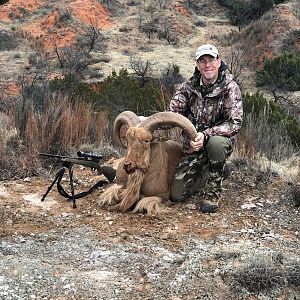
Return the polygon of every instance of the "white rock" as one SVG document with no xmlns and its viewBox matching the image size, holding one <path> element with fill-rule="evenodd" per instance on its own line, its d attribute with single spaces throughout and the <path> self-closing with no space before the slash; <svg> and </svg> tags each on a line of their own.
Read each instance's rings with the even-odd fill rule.
<svg viewBox="0 0 300 300">
<path fill-rule="evenodd" d="M 258 207 L 254 204 L 252 203 L 247 203 L 240 206 L 242 207 L 240 208 L 245 209 L 249 209 L 247 210 Z"/>
</svg>

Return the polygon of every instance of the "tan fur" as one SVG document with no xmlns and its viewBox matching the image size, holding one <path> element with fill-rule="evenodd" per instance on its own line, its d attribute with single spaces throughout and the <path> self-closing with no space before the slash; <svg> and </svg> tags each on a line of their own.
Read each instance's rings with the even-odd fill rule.
<svg viewBox="0 0 300 300">
<path fill-rule="evenodd" d="M 170 186 L 176 170 L 177 165 L 181 158 L 182 154 L 182 145 L 173 141 L 151 141 L 153 135 L 142 128 L 133 127 L 128 129 L 126 134 L 128 147 L 127 154 L 118 166 L 116 177 L 117 183 L 122 187 L 115 191 L 109 192 L 112 187 L 107 190 L 101 198 L 108 198 L 105 200 L 101 200 L 100 203 L 110 206 L 110 210 L 116 210 L 124 212 L 133 208 L 133 213 L 145 212 L 149 215 L 157 214 L 163 211 L 162 206 L 163 202 L 169 199 L 170 190 Z M 129 172 L 134 172 L 128 175 L 124 168 Z"/>
<path fill-rule="evenodd" d="M 150 152 L 150 147 L 152 138 L 152 134 L 142 128 L 137 128 L 133 127 L 128 129 L 126 134 L 128 145 L 128 151 L 123 164 L 127 165 L 129 169 L 133 169 L 137 168 L 145 171 L 149 168 Z"/>
<path fill-rule="evenodd" d="M 120 196 L 120 203 L 115 206 L 115 208 L 121 211 L 125 212 L 137 202 L 138 202 L 139 198 L 141 185 L 143 181 L 144 177 L 144 173 L 140 170 L 136 170 L 135 172 L 128 177 L 127 187 L 121 191 Z"/>
<path fill-rule="evenodd" d="M 162 202 L 162 199 L 158 197 L 145 197 L 147 198 L 142 198 L 137 204 L 134 210 L 133 209 L 133 213 L 141 213 L 146 212 L 148 216 L 149 215 L 153 215 L 161 213 L 163 210 L 163 208 L 159 206 Z"/>
<path fill-rule="evenodd" d="M 116 186 L 112 186 L 101 194 L 99 199 L 98 204 L 101 207 L 106 207 L 118 204 L 120 201 L 120 196 L 119 198 L 120 191 L 122 188 L 121 184 Z"/>
</svg>

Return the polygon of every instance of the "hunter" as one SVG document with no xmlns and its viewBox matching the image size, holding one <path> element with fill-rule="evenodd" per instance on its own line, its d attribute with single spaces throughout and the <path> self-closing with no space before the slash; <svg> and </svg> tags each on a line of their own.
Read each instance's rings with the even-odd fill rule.
<svg viewBox="0 0 300 300">
<path fill-rule="evenodd" d="M 201 194 L 201 200 L 199 210 L 204 213 L 213 213 L 217 211 L 219 206 L 220 193 L 222 189 L 222 182 L 228 175 L 228 168 L 225 163 L 232 152 L 236 136 L 242 126 L 243 110 L 242 98 L 240 89 L 230 73 L 228 67 L 220 57 L 218 50 L 214 45 L 206 44 L 198 48 L 195 55 L 196 63 L 195 71 L 190 80 L 178 86 L 173 97 L 170 102 L 168 110 L 174 112 L 181 114 L 190 119 L 194 125 L 198 133 L 194 141 L 190 141 L 185 135 L 184 150 L 184 155 L 177 168 L 177 171 L 171 186 L 171 200 L 175 202 L 180 202 L 185 200 L 194 194 L 200 192 Z"/>
</svg>

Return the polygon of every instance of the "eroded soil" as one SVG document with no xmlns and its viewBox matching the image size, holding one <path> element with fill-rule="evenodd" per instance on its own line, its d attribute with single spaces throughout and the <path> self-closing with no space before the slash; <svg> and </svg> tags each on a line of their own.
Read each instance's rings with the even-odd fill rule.
<svg viewBox="0 0 300 300">
<path fill-rule="evenodd" d="M 0 299 L 261 299 L 300 299 L 299 286 L 282 283 L 264 291 L 250 291 L 237 282 L 237 273 L 250 264 L 258 260 L 274 262 L 274 258 L 280 257 L 282 268 L 299 264 L 300 247 L 299 242 L 299 208 L 294 207 L 289 196 L 287 184 L 278 177 L 273 177 L 268 181 L 262 178 L 251 176 L 251 170 L 248 166 L 232 167 L 231 177 L 225 182 L 220 211 L 215 214 L 203 214 L 198 211 L 199 199 L 195 197 L 183 203 L 175 204 L 168 204 L 165 212 L 157 216 L 148 216 L 141 214 L 110 212 L 97 206 L 97 198 L 103 189 L 99 189 L 90 195 L 77 200 L 77 209 L 72 208 L 72 203 L 58 194 L 55 185 L 43 203 L 40 201 L 51 182 L 51 178 L 36 177 L 10 182 L 0 182 L 0 231 L 1 235 L 0 252 Z M 100 177 L 87 170 L 75 169 L 75 180 L 81 183 L 76 186 L 77 191 L 84 189 L 97 181 Z"/>
</svg>

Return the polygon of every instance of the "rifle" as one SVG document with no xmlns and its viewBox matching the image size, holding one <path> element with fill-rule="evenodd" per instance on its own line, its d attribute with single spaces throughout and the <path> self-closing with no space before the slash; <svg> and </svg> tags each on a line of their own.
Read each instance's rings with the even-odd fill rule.
<svg viewBox="0 0 300 300">
<path fill-rule="evenodd" d="M 73 204 L 73 208 L 76 208 L 76 199 L 81 198 L 92 192 L 95 189 L 103 185 L 109 183 L 105 180 L 101 180 L 94 185 L 87 191 L 76 194 L 74 190 L 73 173 L 73 165 L 76 164 L 88 167 L 92 170 L 97 170 L 99 175 L 103 174 L 107 178 L 110 183 L 115 179 L 116 170 L 109 166 L 105 165 L 101 165 L 100 162 L 103 157 L 102 155 L 94 155 L 96 154 L 81 151 L 77 151 L 77 157 L 63 156 L 45 153 L 39 153 L 40 156 L 43 156 L 57 159 L 61 162 L 63 167 L 58 171 L 53 181 L 48 188 L 46 192 L 40 201 L 44 201 L 46 197 L 56 182 L 57 184 L 57 190 L 62 196 L 72 200 Z M 65 191 L 60 182 L 66 170 L 68 170 L 69 176 L 69 183 L 71 192 L 71 196 Z"/>
</svg>

